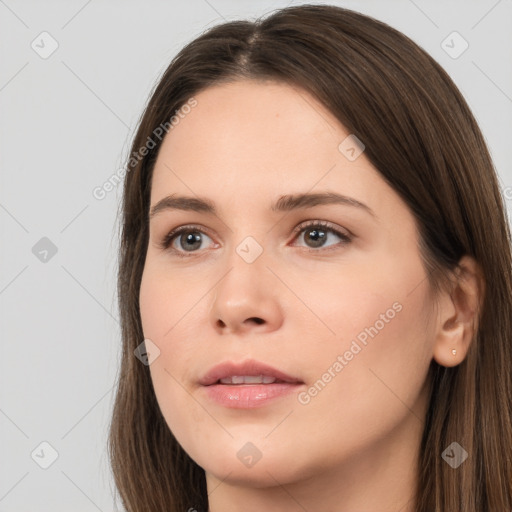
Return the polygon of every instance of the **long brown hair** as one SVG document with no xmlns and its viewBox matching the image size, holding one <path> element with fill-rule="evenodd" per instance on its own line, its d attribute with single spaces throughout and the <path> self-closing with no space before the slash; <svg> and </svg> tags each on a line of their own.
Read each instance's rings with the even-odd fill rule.
<svg viewBox="0 0 512 512">
<path fill-rule="evenodd" d="M 350 132 L 366 144 L 365 154 L 389 185 L 402 197 L 416 219 L 420 233 L 419 247 L 432 289 L 437 291 L 455 270 L 462 255 L 472 256 L 482 268 L 486 291 L 478 318 L 478 328 L 464 362 L 450 369 L 432 361 L 429 374 L 431 394 L 420 451 L 415 512 L 504 512 L 512 510 L 512 273 L 510 228 L 492 160 L 479 128 L 465 100 L 449 76 L 425 51 L 403 34 L 379 21 L 351 10 L 325 5 L 302 5 L 283 9 L 254 21 L 232 21 L 210 28 L 182 49 L 159 80 L 142 115 L 129 157 L 123 192 L 118 287 L 123 347 L 108 445 L 115 483 L 127 512 L 208 510 L 208 500 L 204 470 L 191 460 L 173 436 L 158 407 L 148 368 L 134 356 L 134 350 L 143 340 L 138 298 L 148 241 L 148 216 L 152 171 L 162 141 L 158 127 L 170 127 L 169 119 L 200 91 L 212 85 L 239 79 L 273 80 L 299 87 L 317 98 Z M 469 453 L 468 459 L 455 470 L 442 459 L 442 452 L 455 440 Z"/>
</svg>

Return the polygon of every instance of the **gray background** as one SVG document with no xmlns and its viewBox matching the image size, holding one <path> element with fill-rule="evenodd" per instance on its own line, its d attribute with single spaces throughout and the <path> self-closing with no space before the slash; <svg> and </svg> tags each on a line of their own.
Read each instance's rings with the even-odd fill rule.
<svg viewBox="0 0 512 512">
<path fill-rule="evenodd" d="M 0 330 L 1 335 L 0 400 L 0 512 L 34 511 L 116 511 L 105 445 L 119 355 L 120 337 L 115 286 L 117 239 L 117 210 L 121 194 L 121 184 L 100 201 L 91 192 L 123 166 L 137 120 L 154 83 L 178 50 L 203 30 L 222 21 L 255 16 L 289 5 L 290 1 L 191 0 L 186 2 L 78 0 L 54 2 L 0 0 L 0 230 Z M 424 48 L 448 71 L 467 99 L 489 144 L 505 195 L 510 218 L 512 198 L 512 29 L 512 0 L 481 0 L 477 1 L 374 0 L 331 2 L 367 13 L 401 30 Z M 449 36 L 456 30 L 470 46 L 455 59 L 464 41 Z M 56 43 L 57 51 L 43 58 Z M 52 462 L 52 449 L 59 457 Z"/>
</svg>

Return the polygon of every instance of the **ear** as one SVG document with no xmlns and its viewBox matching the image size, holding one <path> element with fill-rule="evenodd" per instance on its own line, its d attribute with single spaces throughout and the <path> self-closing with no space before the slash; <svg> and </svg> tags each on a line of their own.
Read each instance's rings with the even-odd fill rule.
<svg viewBox="0 0 512 512">
<path fill-rule="evenodd" d="M 484 294 L 484 278 L 480 267 L 472 257 L 466 255 L 462 257 L 455 272 L 455 278 L 449 290 L 441 292 L 438 301 L 438 314 L 433 351 L 433 356 L 437 363 L 446 367 L 452 367 L 458 365 L 465 359 L 471 343 L 478 329 L 478 321 Z"/>
</svg>

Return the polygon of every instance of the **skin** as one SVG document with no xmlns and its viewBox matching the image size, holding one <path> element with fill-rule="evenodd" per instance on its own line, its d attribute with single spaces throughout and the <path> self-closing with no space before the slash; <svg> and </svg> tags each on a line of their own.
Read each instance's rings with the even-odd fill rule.
<svg viewBox="0 0 512 512">
<path fill-rule="evenodd" d="M 466 271 L 455 289 L 442 294 L 435 305 L 418 249 L 417 226 L 409 209 L 362 153 L 355 161 L 348 160 L 337 147 L 349 134 L 333 115 L 305 91 L 279 83 L 242 80 L 209 88 L 195 96 L 198 103 L 164 139 L 154 170 L 151 193 L 151 207 L 170 194 L 207 197 L 218 207 L 218 215 L 176 210 L 163 211 L 151 218 L 149 241 L 140 292 L 140 309 L 144 335 L 159 347 L 160 355 L 149 365 L 157 399 L 168 426 L 184 449 L 206 472 L 210 512 L 261 511 L 411 512 L 416 468 L 427 403 L 426 376 L 432 358 L 450 367 L 464 360 L 473 332 L 472 322 L 478 298 L 475 262 L 466 257 L 460 262 Z M 211 367 L 224 360 L 241 361 L 255 358 L 302 380 L 302 397 L 331 367 L 331 379 L 307 404 L 300 403 L 296 392 L 256 409 L 228 409 L 208 399 L 197 380 Z M 369 206 L 375 215 L 348 205 L 321 205 L 289 212 L 272 212 L 269 205 L 283 194 L 332 191 L 351 197 Z M 361 332 L 374 325 L 394 305 L 402 306 L 349 362 L 337 373 L 332 368 Z M 184 249 L 185 236 L 173 239 L 174 252 L 159 245 L 172 228 L 191 224 L 203 232 L 201 243 L 190 253 Z M 293 228 L 318 219 L 353 237 L 347 244 L 331 231 L 320 247 L 308 235 L 310 228 L 294 234 Z M 249 235 L 264 249 L 253 263 L 247 263 L 235 249 Z M 262 458 L 249 469 L 236 455 L 249 440 L 258 448 Z"/>
</svg>

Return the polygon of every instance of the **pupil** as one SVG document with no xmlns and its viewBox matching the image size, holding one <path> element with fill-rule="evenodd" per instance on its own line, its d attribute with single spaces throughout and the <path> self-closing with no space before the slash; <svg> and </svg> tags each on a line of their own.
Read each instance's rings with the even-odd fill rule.
<svg viewBox="0 0 512 512">
<path fill-rule="evenodd" d="M 201 239 L 200 238 L 200 234 L 198 233 L 190 233 L 186 235 L 184 235 L 186 242 L 183 246 L 185 248 L 196 248 L 198 247 L 194 247 L 194 243 L 198 244 L 200 246 Z"/>
<path fill-rule="evenodd" d="M 321 246 L 322 240 L 323 242 L 323 237 L 325 237 L 325 233 L 323 230 L 315 229 L 314 230 L 310 230 L 308 234 L 309 234 L 310 238 L 312 238 L 314 242 L 314 246 L 316 247 Z"/>
</svg>

